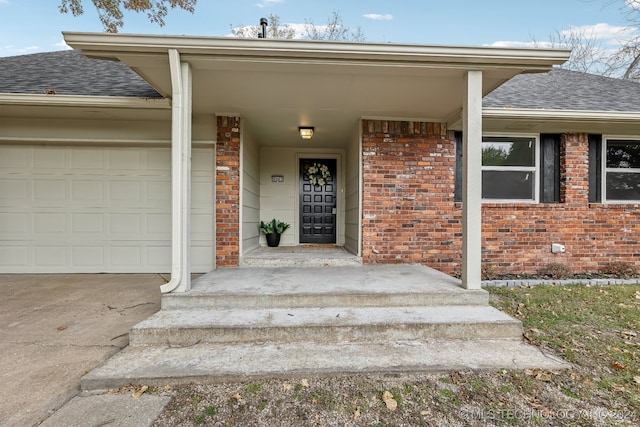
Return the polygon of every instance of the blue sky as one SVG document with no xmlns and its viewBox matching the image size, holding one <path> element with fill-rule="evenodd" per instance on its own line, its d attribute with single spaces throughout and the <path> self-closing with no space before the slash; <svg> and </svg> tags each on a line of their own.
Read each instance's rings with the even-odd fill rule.
<svg viewBox="0 0 640 427">
<path fill-rule="evenodd" d="M 145 15 L 127 14 L 122 33 L 222 36 L 229 36 L 231 26 L 258 24 L 260 17 L 273 13 L 280 16 L 282 22 L 294 25 L 310 20 L 317 25 L 324 24 L 334 10 L 339 11 L 346 25 L 361 28 L 368 42 L 414 43 L 418 44 L 524 46 L 533 40 L 546 41 L 550 34 L 576 27 L 584 27 L 588 34 L 598 34 L 606 45 L 615 45 L 617 38 L 636 33 L 636 28 L 622 30 L 629 25 L 623 12 L 634 5 L 640 5 L 640 0 L 377 0 L 226 0 L 198 0 L 195 15 L 178 10 L 171 11 L 163 28 L 149 22 Z M 0 57 L 65 49 L 61 31 L 103 32 L 91 0 L 85 0 L 85 15 L 80 17 L 60 14 L 58 10 L 59 0 L 0 0 Z"/>
</svg>

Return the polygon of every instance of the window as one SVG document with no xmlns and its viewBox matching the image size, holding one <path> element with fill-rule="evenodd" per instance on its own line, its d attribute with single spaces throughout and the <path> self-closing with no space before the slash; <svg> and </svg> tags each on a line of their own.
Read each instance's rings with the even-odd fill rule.
<svg viewBox="0 0 640 427">
<path fill-rule="evenodd" d="M 640 139 L 636 140 L 613 138 L 606 138 L 603 147 L 603 160 L 604 177 L 602 185 L 602 190 L 605 202 L 635 202 L 640 201 Z"/>
<path fill-rule="evenodd" d="M 484 136 L 482 143 L 482 199 L 488 201 L 527 201 L 538 202 L 539 186 L 538 172 L 539 164 L 539 144 L 537 136 Z"/>
</svg>

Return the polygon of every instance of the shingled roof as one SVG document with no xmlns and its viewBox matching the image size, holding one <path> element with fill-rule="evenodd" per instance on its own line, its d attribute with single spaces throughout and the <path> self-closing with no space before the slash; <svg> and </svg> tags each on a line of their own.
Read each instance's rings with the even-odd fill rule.
<svg viewBox="0 0 640 427">
<path fill-rule="evenodd" d="M 547 109 L 589 111 L 640 111 L 640 83 L 624 80 L 562 69 L 555 69 L 547 73 L 539 74 L 522 74 L 515 77 L 485 97 L 483 101 L 483 107 L 488 108 Z"/>
<path fill-rule="evenodd" d="M 42 94 L 52 91 L 59 95 L 112 96 L 138 97 L 145 98 L 163 98 L 148 83 L 124 64 L 114 61 L 91 59 L 83 56 L 81 52 L 72 50 L 61 51 L 0 58 L 0 93 Z"/>
<path fill-rule="evenodd" d="M 121 62 L 85 58 L 78 50 L 61 51 L 0 58 L 0 93 L 42 94 L 51 90 L 63 95 L 108 96 L 121 96 L 151 98 L 162 98 L 147 82 Z M 547 73 L 518 75 L 485 97 L 482 104 L 486 108 L 543 109 L 595 111 L 640 111 L 640 83 L 561 69 L 555 69 Z"/>
</svg>

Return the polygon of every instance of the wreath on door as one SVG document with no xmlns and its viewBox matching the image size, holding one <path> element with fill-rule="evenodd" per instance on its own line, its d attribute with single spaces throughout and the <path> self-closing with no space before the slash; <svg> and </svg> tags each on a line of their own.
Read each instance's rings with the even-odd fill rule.
<svg viewBox="0 0 640 427">
<path fill-rule="evenodd" d="M 306 175 L 312 185 L 318 185 L 322 186 L 325 185 L 331 176 L 331 174 L 327 165 L 319 163 L 314 163 L 308 166 L 306 170 Z"/>
</svg>

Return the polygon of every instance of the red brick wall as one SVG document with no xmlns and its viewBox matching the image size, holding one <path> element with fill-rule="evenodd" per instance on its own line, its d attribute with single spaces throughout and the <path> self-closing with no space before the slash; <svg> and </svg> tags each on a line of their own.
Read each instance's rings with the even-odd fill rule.
<svg viewBox="0 0 640 427">
<path fill-rule="evenodd" d="M 452 273 L 459 268 L 461 256 L 460 249 L 460 211 L 454 207 L 455 141 L 453 133 L 448 131 L 445 125 L 437 123 L 427 123 L 363 120 L 363 235 L 362 250 L 364 263 L 421 263 Z"/>
<path fill-rule="evenodd" d="M 363 126 L 363 263 L 410 263 L 419 262 L 448 273 L 459 273 L 461 260 L 461 203 L 454 203 L 454 183 L 455 147 L 454 136 L 442 124 L 426 123 L 374 121 L 365 120 Z M 593 272 L 613 261 L 625 261 L 640 267 L 640 211 L 637 204 L 589 204 L 588 199 L 588 134 L 570 134 L 563 137 L 561 147 L 561 203 L 543 204 L 515 203 L 483 204 L 483 265 L 490 265 L 498 273 L 535 273 L 550 262 L 563 262 L 575 272 Z M 565 254 L 551 254 L 551 243 L 560 243 L 566 246 Z"/>
<path fill-rule="evenodd" d="M 240 194 L 240 119 L 236 117 L 217 117 L 216 171 L 216 268 L 237 267 L 239 260 Z"/>
</svg>

